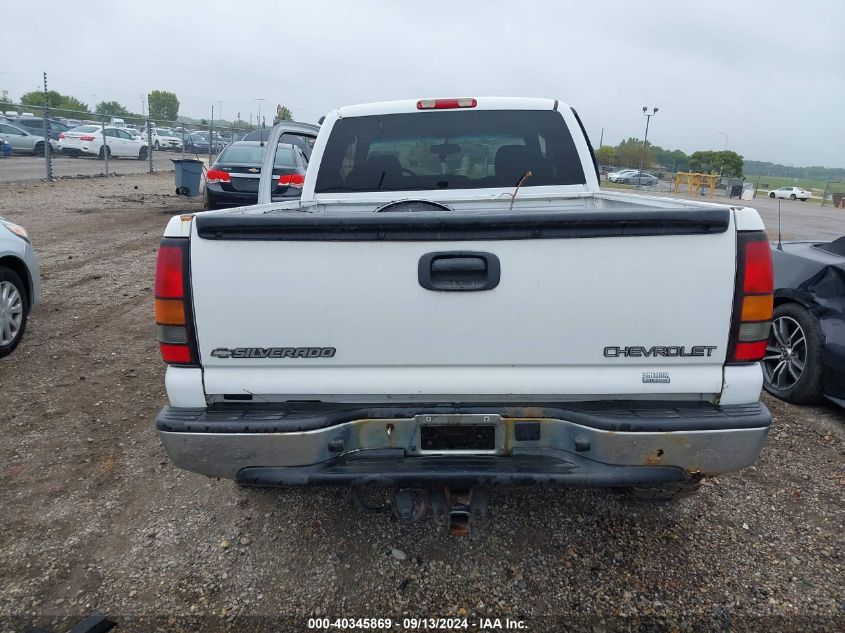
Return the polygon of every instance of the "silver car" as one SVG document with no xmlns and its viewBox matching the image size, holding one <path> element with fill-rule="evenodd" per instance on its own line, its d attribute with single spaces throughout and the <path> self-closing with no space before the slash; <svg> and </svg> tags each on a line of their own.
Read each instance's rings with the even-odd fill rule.
<svg viewBox="0 0 845 633">
<path fill-rule="evenodd" d="M 625 174 L 616 180 L 618 182 L 628 184 L 638 184 L 642 186 L 652 186 L 656 185 L 658 180 L 656 176 L 645 172 L 638 173 L 636 171 Z"/>
<path fill-rule="evenodd" d="M 9 355 L 19 344 L 24 334 L 28 316 L 31 310 L 40 300 L 41 282 L 38 261 L 27 232 L 20 226 L 0 218 L 0 358 Z"/>
<path fill-rule="evenodd" d="M 0 132 L 6 140 L 14 153 L 30 153 L 36 155 L 43 155 L 44 151 L 44 139 L 43 135 L 37 135 L 29 132 L 20 127 L 7 123 L 0 122 Z M 52 149 L 55 150 L 57 146 L 55 141 L 51 139 L 50 141 Z"/>
</svg>

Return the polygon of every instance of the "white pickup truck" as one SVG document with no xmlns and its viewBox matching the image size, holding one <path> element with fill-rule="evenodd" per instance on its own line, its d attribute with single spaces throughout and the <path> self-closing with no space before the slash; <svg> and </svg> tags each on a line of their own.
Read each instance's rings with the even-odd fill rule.
<svg viewBox="0 0 845 633">
<path fill-rule="evenodd" d="M 158 257 L 155 288 L 156 315 L 169 403 L 157 417 L 157 428 L 172 461 L 181 468 L 254 486 L 383 484 L 395 490 L 394 509 L 404 520 L 418 515 L 428 501 L 449 513 L 458 531 L 482 495 L 463 494 L 480 486 L 541 484 L 620 487 L 671 494 L 693 490 L 700 479 L 752 465 L 762 449 L 772 417 L 759 399 L 773 293 L 769 245 L 758 212 L 749 208 L 600 191 L 591 144 L 574 110 L 555 99 L 470 98 L 388 102 L 339 108 L 327 115 L 317 136 L 299 201 L 269 204 L 273 177 L 262 177 L 258 205 L 174 217 L 167 226 Z M 271 148 L 286 131 L 283 123 L 272 129 Z M 267 152 L 262 174 L 272 174 L 273 152 Z"/>
</svg>

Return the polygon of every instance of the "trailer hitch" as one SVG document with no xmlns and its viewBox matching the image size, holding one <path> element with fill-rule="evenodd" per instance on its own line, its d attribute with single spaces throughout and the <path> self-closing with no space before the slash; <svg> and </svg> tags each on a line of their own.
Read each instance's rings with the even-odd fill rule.
<svg viewBox="0 0 845 633">
<path fill-rule="evenodd" d="M 465 536 L 469 534 L 473 524 L 486 518 L 490 492 L 485 485 L 471 488 L 453 489 L 449 488 L 435 489 L 422 488 L 418 489 L 397 488 L 388 493 L 387 503 L 373 506 L 359 487 L 352 487 L 351 497 L 354 504 L 358 509 L 368 514 L 389 513 L 392 520 L 407 524 L 419 522 L 427 515 L 430 507 L 435 522 L 439 525 L 445 524 L 450 536 Z"/>
<path fill-rule="evenodd" d="M 486 518 L 489 499 L 489 489 L 482 486 L 466 489 L 446 489 L 432 493 L 431 500 L 432 511 L 436 522 L 441 523 L 445 521 L 447 532 L 452 536 L 465 536 L 469 535 L 471 527 L 477 520 Z"/>
</svg>

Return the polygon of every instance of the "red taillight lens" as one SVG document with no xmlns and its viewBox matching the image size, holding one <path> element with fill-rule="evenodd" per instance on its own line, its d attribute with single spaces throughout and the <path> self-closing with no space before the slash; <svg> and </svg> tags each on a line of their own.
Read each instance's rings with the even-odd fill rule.
<svg viewBox="0 0 845 633">
<path fill-rule="evenodd" d="M 224 171 L 215 169 L 208 169 L 206 176 L 206 182 L 212 184 L 216 184 L 222 182 L 230 182 L 231 178 L 229 172 Z"/>
<path fill-rule="evenodd" d="M 63 132 L 59 134 L 59 140 L 61 140 L 65 139 L 65 136 Z"/>
<path fill-rule="evenodd" d="M 417 103 L 417 109 L 442 109 L 465 108 L 473 108 L 477 106 L 477 100 L 473 98 L 453 98 L 451 99 L 429 99 L 419 100 Z"/>
<path fill-rule="evenodd" d="M 734 353 L 734 360 L 737 362 L 756 362 L 764 357 L 767 345 L 767 340 L 754 342 L 745 342 L 737 343 Z"/>
<path fill-rule="evenodd" d="M 192 362 L 190 350 L 187 345 L 177 345 L 160 343 L 160 350 L 163 360 L 169 364 L 189 364 Z"/>
<path fill-rule="evenodd" d="M 304 175 L 296 173 L 294 174 L 288 174 L 279 176 L 278 187 L 293 187 L 299 189 L 303 188 L 304 179 Z"/>
<path fill-rule="evenodd" d="M 765 354 L 772 313 L 773 299 L 773 275 L 771 253 L 771 247 L 764 231 L 738 232 L 737 241 L 737 268 L 733 316 L 727 362 L 744 363 L 760 361 Z"/>
<path fill-rule="evenodd" d="M 80 137 L 81 142 L 82 141 L 93 141 L 95 140 L 95 136 L 91 135 L 84 135 Z"/>
<path fill-rule="evenodd" d="M 743 283 L 743 291 L 747 294 L 769 294 L 773 292 L 773 275 L 770 245 L 768 241 L 754 241 L 745 243 L 745 273 Z"/>
<path fill-rule="evenodd" d="M 169 364 L 188 365 L 194 366 L 198 364 L 197 344 L 193 319 L 190 283 L 188 272 L 188 254 L 189 240 L 185 238 L 163 238 L 158 254 L 155 278 L 155 315 L 161 354 L 164 361 Z"/>
<path fill-rule="evenodd" d="M 181 247 L 171 246 L 161 246 L 158 252 L 155 281 L 155 294 L 157 298 L 184 298 L 182 251 Z"/>
</svg>

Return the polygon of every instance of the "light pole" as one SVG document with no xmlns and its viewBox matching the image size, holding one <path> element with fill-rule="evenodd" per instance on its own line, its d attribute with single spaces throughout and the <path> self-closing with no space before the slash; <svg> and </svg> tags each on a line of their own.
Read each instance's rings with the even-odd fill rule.
<svg viewBox="0 0 845 633">
<path fill-rule="evenodd" d="M 642 110 L 647 119 L 643 144 L 637 179 L 637 189 L 639 189 L 641 185 L 641 180 L 643 164 L 647 145 L 647 138 L 650 120 L 650 118 L 658 112 L 659 108 L 655 107 L 652 108 L 652 114 L 647 113 L 648 107 L 643 105 Z"/>
<path fill-rule="evenodd" d="M 264 146 L 263 145 L 263 131 L 261 131 L 261 103 L 265 98 L 254 98 L 258 103 L 257 128 L 259 129 L 259 135 L 260 145 Z"/>
</svg>

